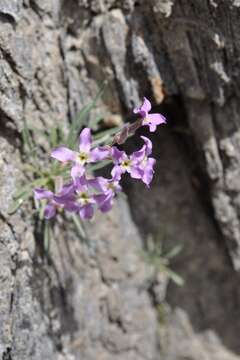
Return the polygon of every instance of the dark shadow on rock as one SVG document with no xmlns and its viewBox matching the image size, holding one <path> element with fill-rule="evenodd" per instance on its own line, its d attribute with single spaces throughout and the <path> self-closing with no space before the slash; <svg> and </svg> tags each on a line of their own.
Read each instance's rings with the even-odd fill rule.
<svg viewBox="0 0 240 360">
<path fill-rule="evenodd" d="M 213 330 L 221 339 L 226 347 L 240 354 L 239 334 L 240 330 L 240 307 L 239 276 L 233 269 L 221 235 L 217 227 L 209 200 L 209 188 L 198 165 L 199 159 L 197 152 L 191 145 L 191 135 L 184 118 L 184 112 L 178 98 L 161 108 L 162 112 L 168 116 L 169 122 L 166 127 L 162 127 L 155 133 L 151 137 L 154 147 L 154 156 L 157 160 L 155 176 L 150 189 L 146 188 L 142 183 L 128 178 L 125 182 L 124 187 L 128 197 L 133 217 L 144 239 L 150 234 L 162 241 L 165 248 L 170 249 L 178 244 L 183 244 L 183 251 L 172 261 L 171 268 L 182 276 L 186 282 L 182 288 L 170 283 L 167 294 L 167 301 L 172 308 L 179 307 L 186 311 L 195 330 L 199 332 L 209 329 Z M 131 150 L 140 146 L 138 138 L 133 138 L 128 145 Z"/>
</svg>

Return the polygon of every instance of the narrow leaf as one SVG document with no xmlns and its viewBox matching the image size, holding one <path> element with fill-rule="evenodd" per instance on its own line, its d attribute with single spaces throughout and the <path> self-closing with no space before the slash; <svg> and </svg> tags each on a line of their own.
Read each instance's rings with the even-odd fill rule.
<svg viewBox="0 0 240 360">
<path fill-rule="evenodd" d="M 184 279 L 179 275 L 175 272 L 168 268 L 165 269 L 167 270 L 165 270 L 170 279 L 174 282 L 179 286 L 183 286 L 184 284 Z"/>
<path fill-rule="evenodd" d="M 83 227 L 80 219 L 78 215 L 74 214 L 72 214 L 72 218 L 78 233 L 81 238 L 81 239 L 86 240 L 86 234 Z"/>
<path fill-rule="evenodd" d="M 180 243 L 179 245 L 176 246 L 168 252 L 167 252 L 165 256 L 169 259 L 174 258 L 176 256 L 182 251 L 183 247 Z"/>
<path fill-rule="evenodd" d="M 15 213 L 22 204 L 24 200 L 20 199 L 17 199 L 19 200 L 13 202 L 8 209 L 8 214 L 11 215 Z"/>
<path fill-rule="evenodd" d="M 101 132 L 94 137 L 93 147 L 95 147 L 101 145 L 106 145 L 110 143 L 116 133 L 119 131 L 120 127 L 115 127 Z"/>
<path fill-rule="evenodd" d="M 74 147 L 75 145 L 76 140 L 81 128 L 86 125 L 87 125 L 87 122 L 88 116 L 90 112 L 95 106 L 97 101 L 101 96 L 104 90 L 105 84 L 103 84 L 99 90 L 96 96 L 91 103 L 87 105 L 82 108 L 75 120 L 73 120 L 72 125 L 71 123 L 69 134 L 67 140 L 67 145 L 70 147 Z"/>
<path fill-rule="evenodd" d="M 58 136 L 57 129 L 58 128 L 55 127 L 51 128 L 50 135 L 50 144 L 52 148 L 56 147 L 58 143 Z"/>
<path fill-rule="evenodd" d="M 103 121 L 103 117 L 102 116 L 98 116 L 98 117 L 95 118 L 97 119 L 92 119 L 89 123 L 89 127 L 94 130 L 97 130 L 100 122 Z"/>
<path fill-rule="evenodd" d="M 24 120 L 24 126 L 22 132 L 22 136 L 23 142 L 25 147 L 28 152 L 33 152 L 34 150 L 34 146 L 31 136 L 26 120 Z"/>
<path fill-rule="evenodd" d="M 39 186 L 44 186 L 48 181 L 49 180 L 45 178 L 41 178 L 33 181 L 28 185 L 22 187 L 16 190 L 16 191 L 13 196 L 13 199 L 17 200 L 17 199 L 21 198 L 27 193 L 32 192 L 33 188 Z"/>
<path fill-rule="evenodd" d="M 99 162 L 94 165 L 90 166 L 90 170 L 93 171 L 99 170 L 107 166 L 112 163 L 112 160 L 107 160 Z"/>
<path fill-rule="evenodd" d="M 48 221 L 44 221 L 44 242 L 43 246 L 44 244 L 44 249 L 47 254 L 49 252 L 50 244 L 50 223 Z"/>
</svg>

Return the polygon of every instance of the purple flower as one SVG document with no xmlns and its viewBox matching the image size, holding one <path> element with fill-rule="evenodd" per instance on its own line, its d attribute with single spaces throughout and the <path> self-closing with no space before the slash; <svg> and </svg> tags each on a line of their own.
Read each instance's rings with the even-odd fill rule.
<svg viewBox="0 0 240 360">
<path fill-rule="evenodd" d="M 128 156 L 124 151 L 120 151 L 117 147 L 113 146 L 111 150 L 111 153 L 112 159 L 115 165 L 113 168 L 111 173 L 113 177 L 116 177 L 126 172 L 130 174 L 131 177 L 136 179 L 140 179 L 141 177 L 142 176 L 138 166 L 139 160 L 139 156 L 138 152 L 134 152 L 132 155 Z"/>
<path fill-rule="evenodd" d="M 52 151 L 51 156 L 56 159 L 62 162 L 69 162 L 67 161 L 73 162 L 73 166 L 71 170 L 71 175 L 74 180 L 78 177 L 81 177 L 85 172 L 85 167 L 84 167 L 87 163 L 91 163 L 99 161 L 105 159 L 109 154 L 109 150 L 103 147 L 98 147 L 94 149 L 91 149 L 92 142 L 91 131 L 89 128 L 84 128 L 80 134 L 79 148 L 79 152 L 74 151 L 66 147 L 62 146 L 57 148 Z"/>
<path fill-rule="evenodd" d="M 96 194 L 93 199 L 95 199 L 99 209 L 103 212 L 105 212 L 109 211 L 112 207 L 114 198 L 116 193 L 121 191 L 122 189 L 119 183 L 119 182 L 121 178 L 121 174 L 116 172 L 116 173 L 111 179 L 107 179 L 102 177 L 98 177 L 92 180 L 90 180 L 91 184 L 96 190 L 100 191 L 100 194 Z"/>
<path fill-rule="evenodd" d="M 74 187 L 73 183 L 72 182 L 68 184 L 65 184 L 57 194 L 55 194 L 51 191 L 43 188 L 35 188 L 34 191 L 34 196 L 36 200 L 47 200 L 47 203 L 44 209 L 44 216 L 46 219 L 50 219 L 56 215 L 57 210 L 61 211 L 64 209 L 69 211 L 73 211 L 75 210 L 72 205 L 72 195 Z"/>
<path fill-rule="evenodd" d="M 85 177 L 82 177 L 77 179 L 75 186 L 76 196 L 76 204 L 77 204 L 79 208 L 78 209 L 79 214 L 82 219 L 89 219 L 93 217 L 94 211 L 94 205 L 96 202 L 93 195 L 90 191 L 88 182 Z"/>
<path fill-rule="evenodd" d="M 145 126 L 149 126 L 149 128 L 150 132 L 154 132 L 156 129 L 158 124 L 159 125 L 165 123 L 166 123 L 166 118 L 162 115 L 159 113 L 149 114 L 150 111 L 152 107 L 150 101 L 146 98 L 144 96 L 144 101 L 140 108 L 136 108 L 132 111 L 136 114 L 139 114 L 142 119 L 142 125 Z"/>
<path fill-rule="evenodd" d="M 57 203 L 54 199 L 54 193 L 48 190 L 41 188 L 37 188 L 35 189 L 34 190 L 34 196 L 36 200 L 47 200 L 47 203 L 44 209 L 44 216 L 46 219 L 50 219 L 54 217 L 56 214 L 57 209 L 62 209 L 63 207 L 63 205 Z"/>
<path fill-rule="evenodd" d="M 143 156 L 139 156 L 139 170 L 142 171 L 142 180 L 148 187 L 152 180 L 154 172 L 153 167 L 157 161 L 153 158 L 148 156 L 152 154 L 152 143 L 147 137 L 141 136 L 145 143 L 142 148 L 139 152 L 139 155 L 141 154 Z"/>
<path fill-rule="evenodd" d="M 81 177 L 76 177 L 74 183 L 73 187 L 69 191 L 67 194 L 63 194 L 57 195 L 54 198 L 56 201 L 64 205 L 65 209 L 79 214 L 82 219 L 89 219 L 93 217 L 94 211 L 94 205 L 96 202 L 93 195 L 90 191 L 88 180 L 83 176 Z"/>
<path fill-rule="evenodd" d="M 49 190 L 37 187 L 34 191 L 36 200 L 45 200 L 44 214 L 45 218 L 49 219 L 55 216 L 58 210 L 64 210 L 76 213 L 83 219 L 92 219 L 95 207 L 104 212 L 109 211 L 112 207 L 115 195 L 122 190 L 120 183 L 121 177 L 124 173 L 129 173 L 132 178 L 142 180 L 148 187 L 152 180 L 154 172 L 154 167 L 156 160 L 151 156 L 152 152 L 152 143 L 147 137 L 141 136 L 144 143 L 142 147 L 138 150 L 129 155 L 115 146 L 111 146 L 117 143 L 122 143 L 142 125 L 149 126 L 150 131 L 154 132 L 159 124 L 166 123 L 165 117 L 160 114 L 149 114 L 151 107 L 150 101 L 145 98 L 141 108 L 134 109 L 134 113 L 139 114 L 140 118 L 134 124 L 126 125 L 124 129 L 116 135 L 110 146 L 92 148 L 92 144 L 91 129 L 85 128 L 80 132 L 79 147 L 79 151 L 75 151 L 63 146 L 54 149 L 51 154 L 52 157 L 63 163 L 72 162 L 71 173 L 72 180 L 70 183 L 63 185 L 63 177 L 55 177 L 55 189 L 61 188 L 54 193 Z M 107 159 L 111 159 L 113 163 L 113 167 L 111 173 L 112 177 L 110 179 L 99 176 L 86 179 L 86 166 L 87 164 Z"/>
<path fill-rule="evenodd" d="M 118 176 L 123 173 L 128 172 L 133 178 L 140 179 L 148 186 L 152 180 L 154 172 L 153 167 L 155 164 L 156 160 L 150 156 L 152 152 L 152 143 L 147 137 L 141 136 L 144 142 L 144 144 L 141 149 L 135 152 L 129 156 L 124 152 L 115 147 L 112 148 L 112 157 L 115 164 L 114 168 L 112 170 L 112 176 Z"/>
</svg>

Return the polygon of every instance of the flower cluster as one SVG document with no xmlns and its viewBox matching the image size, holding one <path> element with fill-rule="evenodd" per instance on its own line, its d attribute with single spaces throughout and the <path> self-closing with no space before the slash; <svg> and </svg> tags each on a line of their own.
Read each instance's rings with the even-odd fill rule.
<svg viewBox="0 0 240 360">
<path fill-rule="evenodd" d="M 130 155 L 119 149 L 115 144 L 123 143 L 122 139 L 130 133 L 134 127 L 134 131 L 141 126 L 149 126 L 150 131 L 154 132 L 159 124 L 166 123 L 166 119 L 160 114 L 149 114 L 151 107 L 151 103 L 145 98 L 141 108 L 134 109 L 134 113 L 139 115 L 140 119 L 136 122 L 137 126 L 133 124 L 125 126 L 113 143 L 105 146 L 92 148 L 92 138 L 90 128 L 85 128 L 81 131 L 79 141 L 79 151 L 74 151 L 64 146 L 60 146 L 52 151 L 51 157 L 64 164 L 71 164 L 70 175 L 71 180 L 68 183 L 61 186 L 60 190 L 55 193 L 47 189 L 37 188 L 34 190 L 35 200 L 45 200 L 44 217 L 49 219 L 55 216 L 56 212 L 64 210 L 78 214 L 83 219 L 88 219 L 92 218 L 96 208 L 103 212 L 107 212 L 111 209 L 115 195 L 122 190 L 120 183 L 123 174 L 128 173 L 132 178 L 142 180 L 148 187 L 152 180 L 154 172 L 155 159 L 151 157 L 152 149 L 152 143 L 146 136 L 141 136 L 143 143 L 142 147 Z M 95 163 L 103 160 L 111 160 L 113 164 L 110 178 L 105 178 L 101 176 L 88 175 L 88 164 Z M 116 141 L 121 138 L 121 142 Z"/>
</svg>

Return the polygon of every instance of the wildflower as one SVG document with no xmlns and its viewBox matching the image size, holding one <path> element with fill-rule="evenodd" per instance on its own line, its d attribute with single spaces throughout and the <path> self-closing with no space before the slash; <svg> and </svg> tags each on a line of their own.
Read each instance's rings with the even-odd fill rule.
<svg viewBox="0 0 240 360">
<path fill-rule="evenodd" d="M 107 179 L 102 177 L 98 177 L 92 180 L 91 181 L 91 185 L 100 192 L 100 194 L 96 194 L 94 197 L 99 208 L 102 212 L 106 212 L 110 210 L 111 209 L 113 204 L 113 200 L 117 192 L 120 192 L 122 189 L 119 183 L 119 182 L 121 178 L 121 173 L 116 172 L 114 176 L 110 179 Z"/>
<path fill-rule="evenodd" d="M 65 209 L 79 214 L 82 219 L 89 219 L 93 217 L 94 211 L 94 205 L 96 202 L 94 198 L 93 194 L 91 194 L 89 186 L 88 181 L 84 175 L 80 177 L 76 177 L 73 186 L 68 193 L 58 195 L 54 196 L 55 200 L 63 205 Z"/>
<path fill-rule="evenodd" d="M 50 219 L 54 217 L 58 208 L 60 209 L 61 208 L 62 210 L 63 206 L 62 205 L 57 203 L 54 199 L 54 193 L 51 191 L 41 188 L 35 188 L 34 191 L 35 199 L 38 200 L 47 200 L 47 203 L 44 209 L 44 216 L 46 219 Z"/>
<path fill-rule="evenodd" d="M 43 188 L 35 188 L 34 191 L 34 196 L 36 200 L 47 200 L 47 203 L 44 209 L 44 217 L 47 219 L 53 218 L 56 214 L 57 211 L 61 211 L 64 209 L 70 211 L 74 211 L 74 207 L 73 209 L 71 202 L 71 198 L 69 198 L 69 194 L 71 194 L 73 190 L 73 183 L 68 183 L 70 184 L 65 184 L 60 191 L 56 194 L 49 190 L 47 190 Z M 63 199 L 60 202 L 59 199 Z"/>
<path fill-rule="evenodd" d="M 78 210 L 79 214 L 82 219 L 89 219 L 93 217 L 94 212 L 94 208 L 93 206 L 96 202 L 93 196 L 94 195 L 90 193 L 90 189 L 89 188 L 88 183 L 85 177 L 82 177 L 77 179 L 75 192 L 76 190 L 76 201 L 79 206 Z"/>
<path fill-rule="evenodd" d="M 85 172 L 85 165 L 88 163 L 96 162 L 104 159 L 108 156 L 109 152 L 108 148 L 100 147 L 91 150 L 92 141 L 91 132 L 90 128 L 84 128 L 80 134 L 79 148 L 79 152 L 74 151 L 64 146 L 59 147 L 53 150 L 51 154 L 52 157 L 64 163 L 69 161 L 73 162 L 73 166 L 71 170 L 71 175 L 74 180 L 78 177 L 81 177 Z"/>
<path fill-rule="evenodd" d="M 138 157 L 138 153 L 136 152 L 129 156 L 123 151 L 119 150 L 117 147 L 113 146 L 111 150 L 111 153 L 112 159 L 115 165 L 113 168 L 111 173 L 113 177 L 118 176 L 118 174 L 124 174 L 125 172 L 129 173 L 132 178 L 139 179 L 141 178 L 141 173 L 139 170 L 138 164 L 139 162 Z"/>
<path fill-rule="evenodd" d="M 135 108 L 133 112 L 136 114 L 139 114 L 142 119 L 142 125 L 145 126 L 149 126 L 149 128 L 150 132 L 154 132 L 156 129 L 158 124 L 159 125 L 165 123 L 166 123 L 166 118 L 162 115 L 159 113 L 149 114 L 150 111 L 152 107 L 150 101 L 146 98 L 144 96 L 144 101 L 140 108 Z"/>
<path fill-rule="evenodd" d="M 148 156 L 152 154 L 152 143 L 147 137 L 141 136 L 145 144 L 143 146 L 141 150 L 139 150 L 139 170 L 142 171 L 142 175 L 141 179 L 148 187 L 152 180 L 154 172 L 153 168 L 156 162 L 157 161 L 153 158 Z"/>
<path fill-rule="evenodd" d="M 141 179 L 149 188 L 149 185 L 152 180 L 154 172 L 153 167 L 155 164 L 156 160 L 150 156 L 152 152 L 152 143 L 147 137 L 141 136 L 144 142 L 144 144 L 141 149 L 135 152 L 130 156 L 128 157 L 125 152 L 121 151 L 115 147 L 112 148 L 112 153 L 113 161 L 115 162 L 115 166 L 112 170 L 112 175 L 115 176 L 119 173 L 121 174 L 127 172 L 134 178 Z"/>
<path fill-rule="evenodd" d="M 71 173 L 72 179 L 70 183 L 63 185 L 63 176 L 55 177 L 55 185 L 56 193 L 43 188 L 36 188 L 34 191 L 36 200 L 45 200 L 44 215 L 47 220 L 54 217 L 58 211 L 66 210 L 78 214 L 83 219 L 91 219 L 96 208 L 103 212 L 109 211 L 112 207 L 115 195 L 122 190 L 120 183 L 121 178 L 123 174 L 129 173 L 132 178 L 142 180 L 148 187 L 152 180 L 154 172 L 154 167 L 156 160 L 151 156 L 152 152 L 152 143 L 146 136 L 140 136 L 144 143 L 142 147 L 138 150 L 129 155 L 123 151 L 118 149 L 114 144 L 121 144 L 125 142 L 129 135 L 134 134 L 137 129 L 143 125 L 149 126 L 150 131 L 154 132 L 157 126 L 167 121 L 161 114 L 149 114 L 151 107 L 150 101 L 145 98 L 141 107 L 133 111 L 141 116 L 135 123 L 126 125 L 120 132 L 116 134 L 111 144 L 104 147 L 97 147 L 92 149 L 91 129 L 85 128 L 81 131 L 79 141 L 79 151 L 74 151 L 64 146 L 59 147 L 54 149 L 51 154 L 52 157 L 63 163 L 72 162 Z M 88 178 L 86 176 L 86 168 L 87 164 L 103 160 L 107 158 L 112 160 L 113 166 L 111 173 L 112 178 L 105 178 L 101 176 Z"/>
</svg>

